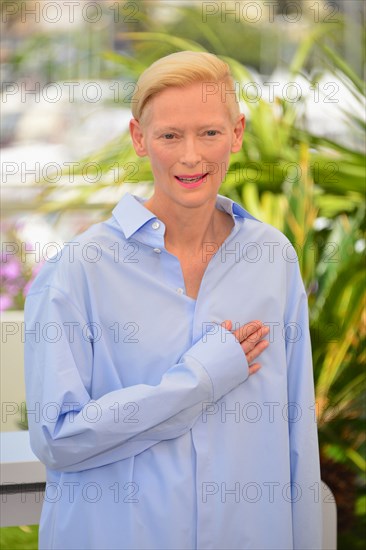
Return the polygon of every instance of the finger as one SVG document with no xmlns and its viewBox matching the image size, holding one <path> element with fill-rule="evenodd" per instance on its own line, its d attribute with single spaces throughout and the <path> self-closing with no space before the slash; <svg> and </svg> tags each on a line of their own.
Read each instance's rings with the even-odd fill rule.
<svg viewBox="0 0 366 550">
<path fill-rule="evenodd" d="M 255 332 L 251 334 L 249 338 L 243 341 L 242 340 L 241 346 L 242 345 L 245 352 L 246 353 L 247 353 L 254 349 L 259 342 L 261 341 L 268 335 L 269 331 L 269 327 L 263 325 L 262 327 Z"/>
<path fill-rule="evenodd" d="M 232 328 L 232 321 L 230 320 L 226 320 L 221 323 L 221 325 L 222 327 L 230 331 Z"/>
<path fill-rule="evenodd" d="M 248 364 L 251 364 L 254 360 L 258 358 L 261 353 L 269 346 L 269 342 L 266 340 L 261 340 L 255 347 L 246 353 L 246 358 L 248 362 Z"/>
<path fill-rule="evenodd" d="M 255 363 L 255 364 L 249 366 L 249 376 L 254 374 L 255 373 L 259 370 L 260 370 L 261 366 L 259 363 Z"/>
<path fill-rule="evenodd" d="M 241 343 L 244 340 L 248 339 L 264 326 L 262 322 L 258 320 L 256 320 L 248 323 L 240 327 L 234 333 Z"/>
</svg>

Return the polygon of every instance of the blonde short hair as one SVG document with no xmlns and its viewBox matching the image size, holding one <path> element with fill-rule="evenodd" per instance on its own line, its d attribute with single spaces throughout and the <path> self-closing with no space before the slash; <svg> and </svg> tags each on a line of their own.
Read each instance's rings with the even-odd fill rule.
<svg viewBox="0 0 366 550">
<path fill-rule="evenodd" d="M 231 93 L 225 93 L 224 100 L 227 104 L 230 116 L 234 123 L 240 113 L 238 101 L 236 96 L 233 92 L 235 85 L 229 66 L 215 55 L 207 52 L 181 51 L 166 56 L 157 60 L 153 63 L 142 73 L 137 82 L 135 91 L 132 97 L 131 106 L 133 117 L 142 123 L 144 109 L 151 98 L 158 93 L 169 87 L 178 87 L 182 88 L 197 82 L 220 84 L 224 86 L 227 91 L 231 90 Z"/>
</svg>

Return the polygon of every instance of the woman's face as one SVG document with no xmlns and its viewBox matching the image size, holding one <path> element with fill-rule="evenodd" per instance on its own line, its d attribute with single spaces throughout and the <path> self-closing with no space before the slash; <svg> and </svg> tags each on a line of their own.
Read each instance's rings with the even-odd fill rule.
<svg viewBox="0 0 366 550">
<path fill-rule="evenodd" d="M 167 207 L 173 203 L 188 207 L 196 207 L 206 203 L 208 199 L 214 200 L 228 168 L 230 153 L 240 151 L 244 127 L 244 116 L 240 115 L 236 124 L 231 121 L 227 104 L 223 100 L 220 87 L 216 93 L 204 94 L 205 83 L 198 82 L 183 88 L 172 87 L 162 91 L 152 97 L 145 109 L 143 125 L 135 120 L 131 120 L 130 129 L 136 153 L 140 156 L 148 156 L 150 161 L 154 178 L 154 197 Z"/>
</svg>

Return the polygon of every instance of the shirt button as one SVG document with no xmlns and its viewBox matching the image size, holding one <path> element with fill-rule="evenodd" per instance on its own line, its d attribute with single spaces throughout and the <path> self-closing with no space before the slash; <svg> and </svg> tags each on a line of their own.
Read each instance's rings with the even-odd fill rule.
<svg viewBox="0 0 366 550">
<path fill-rule="evenodd" d="M 160 223 L 156 221 L 152 223 L 152 228 L 155 230 L 159 228 L 160 227 Z"/>
<path fill-rule="evenodd" d="M 178 288 L 177 291 L 178 294 L 181 295 L 185 292 L 184 291 L 182 288 Z"/>
<path fill-rule="evenodd" d="M 162 253 L 161 252 L 161 249 L 157 248 L 154 248 L 153 251 L 158 254 Z"/>
</svg>

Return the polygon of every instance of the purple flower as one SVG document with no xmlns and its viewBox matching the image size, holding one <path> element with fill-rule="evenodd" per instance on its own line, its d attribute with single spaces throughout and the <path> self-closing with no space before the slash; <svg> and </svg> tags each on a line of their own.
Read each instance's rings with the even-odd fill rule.
<svg viewBox="0 0 366 550">
<path fill-rule="evenodd" d="M 0 295 L 0 311 L 4 311 L 8 309 L 13 305 L 13 298 L 7 295 Z"/>
<path fill-rule="evenodd" d="M 43 265 L 44 261 L 33 264 L 21 258 L 19 252 L 22 243 L 17 241 L 13 242 L 9 240 L 9 242 L 12 246 L 8 248 L 6 253 L 0 254 L 0 311 L 21 307 L 33 281 Z M 26 242 L 24 248 L 25 251 L 33 251 L 34 247 L 32 243 Z"/>
<path fill-rule="evenodd" d="M 17 278 L 21 275 L 21 265 L 18 259 L 11 259 L 11 260 L 7 262 L 3 262 L 0 267 L 0 274 L 1 278 L 7 279 L 9 280 L 13 280 Z"/>
<path fill-rule="evenodd" d="M 9 295 L 13 296 L 17 295 L 24 285 L 24 279 L 22 278 L 20 279 L 15 280 L 17 281 L 12 281 L 9 283 L 5 283 L 4 287 Z"/>
</svg>

